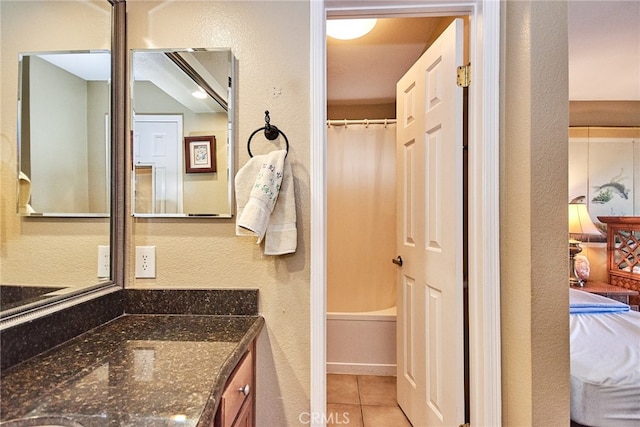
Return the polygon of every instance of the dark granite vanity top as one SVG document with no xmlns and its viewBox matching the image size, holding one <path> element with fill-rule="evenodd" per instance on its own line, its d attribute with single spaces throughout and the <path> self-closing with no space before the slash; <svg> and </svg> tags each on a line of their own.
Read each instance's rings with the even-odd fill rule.
<svg viewBox="0 0 640 427">
<path fill-rule="evenodd" d="M 1 372 L 1 421 L 27 417 L 65 418 L 80 423 L 83 427 L 148 426 L 210 426 L 217 408 L 223 387 L 231 372 L 265 323 L 261 316 L 166 315 L 125 314 L 46 352 Z"/>
</svg>

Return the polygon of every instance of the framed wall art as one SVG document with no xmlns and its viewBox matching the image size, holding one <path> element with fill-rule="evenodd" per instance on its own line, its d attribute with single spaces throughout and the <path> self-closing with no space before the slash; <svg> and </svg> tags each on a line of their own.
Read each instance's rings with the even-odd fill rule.
<svg viewBox="0 0 640 427">
<path fill-rule="evenodd" d="M 605 234 L 607 226 L 598 220 L 598 216 L 640 216 L 640 176 L 637 172 L 640 162 L 640 128 L 571 127 L 569 131 L 569 162 L 568 167 L 569 177 L 569 201 L 575 200 L 584 202 L 595 225 Z"/>
<path fill-rule="evenodd" d="M 216 143 L 215 136 L 211 135 L 212 136 L 200 136 L 186 137 L 184 138 L 185 150 L 185 173 L 212 173 L 216 172 Z"/>
</svg>

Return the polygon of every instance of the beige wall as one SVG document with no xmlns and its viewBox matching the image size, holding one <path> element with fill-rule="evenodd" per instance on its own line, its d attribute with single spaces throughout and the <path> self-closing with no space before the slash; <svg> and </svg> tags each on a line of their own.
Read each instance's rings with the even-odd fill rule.
<svg viewBox="0 0 640 427">
<path fill-rule="evenodd" d="M 570 101 L 569 106 L 570 124 L 572 126 L 640 126 L 640 101 Z"/>
<path fill-rule="evenodd" d="M 112 130 L 104 128 L 110 126 L 105 121 L 105 115 L 110 115 L 110 87 L 110 83 L 93 81 L 87 83 L 89 97 L 90 101 L 88 107 L 88 147 L 87 162 L 89 185 L 89 212 L 109 212 L 110 192 L 111 187 L 109 182 L 111 174 L 108 170 L 107 154 L 105 146 L 106 133 L 110 134 Z"/>
<path fill-rule="evenodd" d="M 164 2 L 129 1 L 127 5 L 128 25 L 128 47 L 132 49 L 153 48 L 230 47 L 238 59 L 237 104 L 237 167 L 244 165 L 249 158 L 246 148 L 247 139 L 254 130 L 264 125 L 264 111 L 269 109 L 272 123 L 285 131 L 290 143 L 289 160 L 292 166 L 295 184 L 298 237 L 298 250 L 293 256 L 265 257 L 253 238 L 234 236 L 234 220 L 169 220 L 133 219 L 131 225 L 131 254 L 135 245 L 156 245 L 157 279 L 134 279 L 134 269 L 129 270 L 127 286 L 131 288 L 259 288 L 260 310 L 267 323 L 258 341 L 257 418 L 261 426 L 299 425 L 298 414 L 309 410 L 310 383 L 309 310 L 309 224 L 310 110 L 309 4 L 305 1 L 242 1 L 238 2 L 190 1 Z M 269 143 L 253 139 L 252 152 L 257 153 L 269 150 Z"/>
<path fill-rule="evenodd" d="M 565 2 L 512 1 L 502 3 L 502 60 L 501 115 L 501 257 L 503 405 L 504 426 L 550 426 L 569 425 L 569 337 L 568 333 L 567 232 L 568 98 L 567 7 Z"/>
<path fill-rule="evenodd" d="M 385 119 L 383 118 L 394 119 L 396 116 L 396 109 L 395 102 L 391 103 L 358 105 L 327 105 L 327 118 L 332 120 L 355 119 Z"/>
<path fill-rule="evenodd" d="M 30 155 L 26 162 L 22 157 L 20 163 L 26 167 L 24 171 L 31 180 L 31 205 L 36 212 L 55 213 L 109 213 L 108 197 L 106 151 L 106 124 L 105 115 L 110 114 L 110 97 L 108 81 L 87 81 L 50 63 L 33 54 L 24 58 L 28 63 L 29 76 L 23 71 L 29 95 L 22 95 L 23 118 L 22 127 L 29 126 L 29 138 L 20 141 L 21 149 L 29 147 Z"/>
</svg>

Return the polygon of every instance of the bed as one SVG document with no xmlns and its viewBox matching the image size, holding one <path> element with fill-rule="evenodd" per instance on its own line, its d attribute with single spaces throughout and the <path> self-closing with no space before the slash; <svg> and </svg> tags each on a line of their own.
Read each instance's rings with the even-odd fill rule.
<svg viewBox="0 0 640 427">
<path fill-rule="evenodd" d="M 574 424 L 597 427 L 640 427 L 640 313 L 629 309 L 628 305 L 602 296 L 570 288 L 570 343 L 571 365 L 570 373 L 571 391 L 571 419 Z"/>
</svg>

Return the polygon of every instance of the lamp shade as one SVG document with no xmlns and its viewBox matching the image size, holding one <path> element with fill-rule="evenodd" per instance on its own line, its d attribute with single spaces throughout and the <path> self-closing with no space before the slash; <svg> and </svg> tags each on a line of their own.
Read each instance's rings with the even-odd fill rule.
<svg viewBox="0 0 640 427">
<path fill-rule="evenodd" d="M 569 233 L 572 234 L 595 235 L 600 235 L 601 233 L 599 229 L 594 224 L 584 203 L 569 203 Z"/>
</svg>

